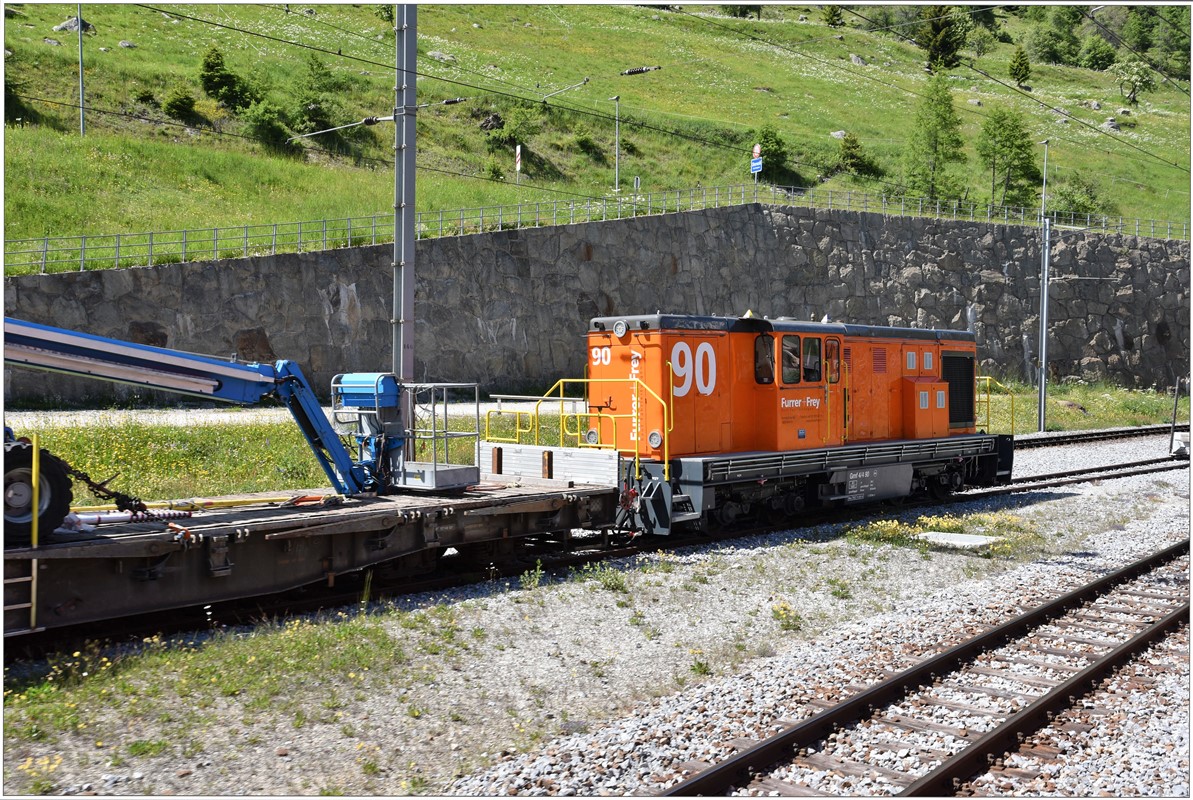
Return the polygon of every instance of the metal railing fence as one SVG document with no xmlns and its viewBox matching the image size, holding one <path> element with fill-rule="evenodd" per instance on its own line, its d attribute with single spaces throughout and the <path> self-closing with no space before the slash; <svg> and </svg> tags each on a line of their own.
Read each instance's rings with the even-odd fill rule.
<svg viewBox="0 0 1193 800">
<path fill-rule="evenodd" d="M 1036 209 L 948 200 L 934 200 L 848 190 L 743 184 L 613 196 L 579 201 L 563 200 L 416 213 L 416 234 L 419 239 L 526 228 L 603 221 L 755 203 L 877 213 L 889 216 L 906 216 L 1034 226 L 1041 224 Z M 393 243 L 393 213 L 362 217 L 155 232 L 4 240 L 5 275 L 75 271 L 245 257 Z M 1188 221 L 1150 220 L 1099 215 L 1048 214 L 1053 224 L 1084 228 L 1096 232 L 1185 240 L 1191 236 Z"/>
</svg>

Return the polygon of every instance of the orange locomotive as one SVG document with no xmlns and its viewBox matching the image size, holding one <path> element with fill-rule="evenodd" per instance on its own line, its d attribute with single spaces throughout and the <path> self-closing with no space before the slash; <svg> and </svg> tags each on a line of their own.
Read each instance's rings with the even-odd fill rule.
<svg viewBox="0 0 1193 800">
<path fill-rule="evenodd" d="M 806 508 L 891 499 L 921 493 L 942 495 L 969 485 L 991 485 L 1010 481 L 1013 439 L 977 432 L 975 406 L 976 345 L 973 333 L 764 319 L 659 314 L 592 319 L 588 332 L 587 412 L 567 418 L 581 448 L 615 452 L 624 528 L 665 535 L 677 524 L 727 524 L 761 513 L 795 516 Z M 555 451 L 543 456 L 543 464 L 580 463 L 585 457 Z M 581 477 L 547 473 L 544 477 Z"/>
<path fill-rule="evenodd" d="M 637 470 L 627 465 L 622 484 L 636 506 L 635 527 L 662 533 L 681 520 L 729 523 L 760 508 L 794 514 L 809 506 L 887 499 L 928 491 L 939 495 L 969 485 L 987 485 L 1010 480 L 1012 451 L 1010 438 L 976 433 L 975 394 L 976 345 L 972 333 L 744 318 L 654 315 L 592 320 L 588 333 L 590 444 L 612 443 L 623 456 L 637 457 Z"/>
</svg>

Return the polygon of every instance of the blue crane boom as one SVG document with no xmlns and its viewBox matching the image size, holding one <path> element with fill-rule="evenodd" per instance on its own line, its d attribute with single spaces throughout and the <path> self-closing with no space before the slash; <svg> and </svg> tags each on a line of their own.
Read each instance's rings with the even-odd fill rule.
<svg viewBox="0 0 1193 800">
<path fill-rule="evenodd" d="M 378 490 L 378 481 L 369 464 L 355 462 L 325 415 L 312 389 L 296 363 L 286 360 L 268 363 L 242 363 L 160 347 L 133 343 L 7 318 L 4 322 L 4 362 L 17 365 L 140 386 L 231 403 L 253 405 L 268 396 L 276 396 L 288 407 L 327 477 L 338 492 L 351 495 Z"/>
</svg>

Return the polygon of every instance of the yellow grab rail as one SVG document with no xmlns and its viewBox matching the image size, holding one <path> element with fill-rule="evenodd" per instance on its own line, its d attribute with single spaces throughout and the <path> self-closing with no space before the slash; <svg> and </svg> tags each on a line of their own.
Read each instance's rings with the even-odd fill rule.
<svg viewBox="0 0 1193 800">
<path fill-rule="evenodd" d="M 31 467 L 31 486 L 32 492 L 31 503 L 31 547 L 37 550 L 39 543 L 40 486 L 40 456 L 39 433 L 31 433 L 32 456 Z"/>
<path fill-rule="evenodd" d="M 991 384 L 995 385 L 1010 397 L 1010 412 L 1011 418 L 1010 429 L 1010 433 L 1014 435 L 1015 429 L 1015 394 L 1011 389 L 1003 385 L 989 376 L 977 376 L 975 382 L 985 382 L 984 388 L 986 416 L 984 427 L 987 432 L 991 432 Z"/>
<path fill-rule="evenodd" d="M 599 411 L 568 412 L 563 406 L 569 402 L 587 402 L 586 397 L 568 397 L 564 389 L 573 384 L 633 383 L 634 405 L 641 414 L 646 405 L 639 400 L 642 389 L 657 401 L 663 413 L 662 439 L 664 480 L 670 480 L 669 451 L 670 433 L 674 425 L 671 408 L 651 387 L 638 378 L 564 379 L 559 380 L 537 400 L 533 412 L 491 410 L 486 414 L 485 437 L 487 441 L 509 443 L 523 443 L 523 437 L 531 438 L 535 446 L 545 445 L 542 417 L 544 403 L 558 401 L 560 423 L 558 444 L 562 447 L 569 446 L 609 449 L 615 448 L 624 455 L 633 454 L 636 478 L 641 476 L 641 464 L 638 450 L 616 448 L 618 419 L 633 419 L 634 413 L 610 414 Z M 515 429 L 511 437 L 495 435 L 491 422 L 494 418 L 511 414 L 515 416 Z M 591 423 L 595 418 L 598 442 L 587 442 L 580 429 L 582 416 Z M 604 429 L 603 421 L 611 423 L 614 444 L 609 444 L 601 434 Z M 574 427 L 569 426 L 569 420 L 575 420 Z M 575 438 L 574 444 L 568 442 L 569 437 Z"/>
<path fill-rule="evenodd" d="M 515 444 L 521 442 L 521 435 L 531 433 L 535 430 L 532 423 L 533 413 L 524 411 L 503 411 L 499 409 L 487 411 L 485 425 L 485 437 L 486 441 Z M 494 417 L 499 417 L 513 415 L 515 419 L 512 438 L 500 437 L 491 430 L 491 422 Z M 524 417 L 527 421 L 527 427 L 523 428 L 521 423 Z"/>
</svg>

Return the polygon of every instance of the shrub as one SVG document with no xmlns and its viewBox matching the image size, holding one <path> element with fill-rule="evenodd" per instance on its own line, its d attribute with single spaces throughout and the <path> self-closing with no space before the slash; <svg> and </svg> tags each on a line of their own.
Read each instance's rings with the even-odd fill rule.
<svg viewBox="0 0 1193 800">
<path fill-rule="evenodd" d="M 1080 66 L 1094 70 L 1105 70 L 1116 62 L 1116 52 L 1113 46 L 1100 36 L 1091 34 L 1083 43 L 1078 59 Z"/>
<path fill-rule="evenodd" d="M 286 126 L 285 114 L 278 106 L 267 102 L 254 102 L 243 115 L 246 134 L 261 141 L 267 148 L 276 152 L 295 153 L 299 149 L 297 144 L 287 141 L 291 135 Z"/>
<path fill-rule="evenodd" d="M 488 142 L 491 149 L 512 146 L 520 143 L 525 145 L 531 136 L 538 132 L 541 125 L 541 119 L 539 109 L 534 106 L 520 105 L 510 111 L 501 127 L 488 132 Z"/>
<path fill-rule="evenodd" d="M 594 159 L 601 160 L 604 156 L 604 151 L 600 144 L 594 139 L 591 132 L 588 127 L 582 124 L 578 124 L 574 130 L 573 144 L 576 149 Z"/>
<path fill-rule="evenodd" d="M 161 105 L 154 95 L 153 92 L 147 89 L 143 89 L 136 92 L 133 99 L 137 103 L 159 109 Z"/>
<path fill-rule="evenodd" d="M 980 58 L 992 50 L 996 41 L 996 37 L 988 28 L 980 26 L 976 26 L 968 32 L 966 39 L 966 47 L 976 56 Z"/>
<path fill-rule="evenodd" d="M 194 116 L 196 100 L 195 96 L 183 85 L 179 84 L 169 90 L 162 104 L 163 109 L 170 117 L 184 121 L 188 120 Z"/>
<path fill-rule="evenodd" d="M 1048 210 L 1056 213 L 1080 215 L 1089 214 L 1111 214 L 1115 212 L 1115 205 L 1105 194 L 1098 182 L 1088 174 L 1076 172 L 1063 183 L 1058 183 L 1053 190 L 1053 194 L 1048 196 Z"/>
<path fill-rule="evenodd" d="M 491 180 L 498 181 L 504 181 L 505 177 L 504 173 L 498 162 L 494 159 L 490 159 L 485 165 L 484 172 L 485 177 Z"/>
<path fill-rule="evenodd" d="M 229 108 L 237 111 L 248 107 L 254 102 L 260 100 L 260 93 L 246 81 L 227 68 L 222 54 L 213 44 L 203 56 L 200 72 L 200 83 L 205 93 L 222 103 Z"/>
</svg>

